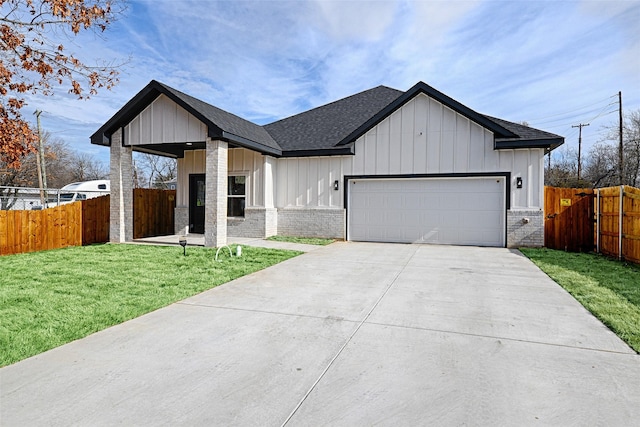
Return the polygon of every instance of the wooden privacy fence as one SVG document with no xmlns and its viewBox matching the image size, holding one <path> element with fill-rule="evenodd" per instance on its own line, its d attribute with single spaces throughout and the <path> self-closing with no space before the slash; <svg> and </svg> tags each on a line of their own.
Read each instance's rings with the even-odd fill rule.
<svg viewBox="0 0 640 427">
<path fill-rule="evenodd" d="M 107 195 L 43 210 L 0 210 L 0 255 L 12 254 L 108 242 L 110 221 L 110 196 Z M 134 189 L 134 204 L 133 208 L 134 224 L 134 238 L 140 238 L 174 234 L 174 215 L 176 190 Z"/>
<path fill-rule="evenodd" d="M 544 231 L 545 235 L 545 246 L 549 248 L 577 252 L 589 252 L 594 250 L 594 202 L 593 189 L 580 189 L 545 187 L 544 205 L 545 209 L 544 215 L 545 219 Z"/>
<path fill-rule="evenodd" d="M 596 190 L 596 251 L 640 264 L 640 189 L 628 186 L 602 188 Z"/>
<path fill-rule="evenodd" d="M 174 234 L 174 218 L 176 191 L 172 190 L 142 189 L 134 189 L 133 217 L 134 229 L 133 235 L 134 239 L 156 236 L 169 235 Z"/>
<path fill-rule="evenodd" d="M 110 196 L 106 195 L 86 200 L 81 202 L 82 210 L 82 245 L 86 245 L 100 243 L 105 243 L 109 241 L 110 215 Z"/>
<path fill-rule="evenodd" d="M 628 186 L 597 189 L 574 189 L 545 187 L 545 246 L 549 248 L 580 252 L 594 251 L 640 264 L 640 189 Z"/>
<path fill-rule="evenodd" d="M 83 201 L 42 210 L 6 210 L 0 211 L 0 255 L 21 253 L 106 242 L 109 238 L 109 195 Z"/>
</svg>

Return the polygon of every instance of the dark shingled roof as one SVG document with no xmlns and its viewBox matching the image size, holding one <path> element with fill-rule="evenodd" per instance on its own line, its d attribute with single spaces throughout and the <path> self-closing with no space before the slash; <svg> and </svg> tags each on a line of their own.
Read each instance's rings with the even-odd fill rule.
<svg viewBox="0 0 640 427">
<path fill-rule="evenodd" d="M 273 149 L 280 150 L 280 147 L 263 127 L 191 96 L 170 87 L 161 83 L 158 83 L 177 98 L 183 101 L 182 106 L 186 105 L 192 108 L 184 108 L 191 112 L 195 111 L 199 112 L 206 120 L 220 128 L 224 133 L 245 139 L 259 143 Z"/>
<path fill-rule="evenodd" d="M 96 132 L 91 137 L 91 142 L 95 144 L 110 145 L 109 139 L 113 132 L 129 123 L 160 95 L 164 94 L 208 126 L 209 136 L 223 139 L 265 153 L 276 155 L 281 155 L 281 149 L 265 129 L 260 126 L 161 83 L 153 80 L 133 98 Z"/>
<path fill-rule="evenodd" d="M 503 138 L 495 137 L 496 148 L 520 148 L 525 143 L 531 146 L 544 146 L 544 148 L 554 149 L 564 143 L 564 138 L 558 135 L 544 131 L 520 124 L 485 115 L 485 117 L 516 134 L 519 138 Z M 511 147 L 507 146 L 512 145 Z"/>
<path fill-rule="evenodd" d="M 554 134 L 478 113 L 422 82 L 405 92 L 383 86 L 379 86 L 264 126 L 258 125 L 156 81 L 152 81 L 133 98 L 90 138 L 93 144 L 110 145 L 110 137 L 119 127 L 124 127 L 160 95 L 164 94 L 208 126 L 208 136 L 225 140 L 236 146 L 244 147 L 277 157 L 286 156 L 296 157 L 345 154 L 353 154 L 353 142 L 370 129 L 420 93 L 431 97 L 493 132 L 495 149 L 540 148 L 551 150 L 564 143 L 564 138 Z M 184 149 L 176 144 L 150 144 L 158 150 L 179 156 Z"/>
<path fill-rule="evenodd" d="M 269 124 L 264 127 L 278 143 L 284 152 L 289 151 L 328 150 L 333 149 L 337 144 L 405 92 L 383 86 L 379 86 L 299 114 Z"/>
</svg>

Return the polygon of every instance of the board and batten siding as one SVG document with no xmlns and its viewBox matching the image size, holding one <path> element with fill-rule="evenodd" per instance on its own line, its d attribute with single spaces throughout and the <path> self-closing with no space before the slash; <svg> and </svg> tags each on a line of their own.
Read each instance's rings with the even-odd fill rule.
<svg viewBox="0 0 640 427">
<path fill-rule="evenodd" d="M 246 207 L 257 207 L 264 206 L 264 167 L 265 157 L 259 153 L 242 148 L 233 148 L 228 150 L 228 175 L 243 175 L 247 176 L 246 192 Z M 189 174 L 205 174 L 205 150 L 193 150 L 185 152 L 184 158 L 177 159 L 178 180 L 177 180 L 179 187 L 177 193 L 177 206 L 188 206 L 189 190 Z"/>
<path fill-rule="evenodd" d="M 172 143 L 197 142 L 205 142 L 207 134 L 207 128 L 205 124 L 163 94 L 157 98 L 129 123 L 125 128 L 125 145 L 132 145 Z"/>
<path fill-rule="evenodd" d="M 540 149 L 493 150 L 493 133 L 422 93 L 414 98 L 355 141 L 355 156 L 343 156 L 278 159 L 276 177 L 276 207 L 343 208 L 343 175 L 401 175 L 500 172 L 511 172 L 511 209 L 540 209 L 543 202 L 543 188 L 544 150 Z M 516 177 L 523 177 L 523 189 L 516 189 Z M 332 190 L 335 179 L 339 181 L 339 191 Z"/>
<path fill-rule="evenodd" d="M 291 207 L 318 208 L 341 208 L 343 204 L 343 176 L 351 174 L 350 163 L 347 157 L 341 156 L 332 156 L 328 157 L 290 158 L 282 158 L 277 160 L 276 175 L 275 173 L 276 183 L 275 206 L 280 208 Z M 339 191 L 334 190 L 334 183 L 337 179 L 339 183 Z"/>
</svg>

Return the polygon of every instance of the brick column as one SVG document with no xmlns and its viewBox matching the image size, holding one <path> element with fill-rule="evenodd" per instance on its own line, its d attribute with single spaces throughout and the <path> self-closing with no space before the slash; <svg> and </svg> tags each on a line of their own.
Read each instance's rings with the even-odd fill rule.
<svg viewBox="0 0 640 427">
<path fill-rule="evenodd" d="M 207 138 L 206 145 L 206 177 L 205 222 L 205 247 L 219 247 L 227 244 L 227 207 L 228 163 L 228 146 L 227 142 L 214 140 Z"/>
<path fill-rule="evenodd" d="M 264 205 L 265 209 L 264 216 L 264 234 L 260 237 L 269 237 L 277 234 L 278 226 L 278 213 L 276 208 L 274 207 L 276 198 L 276 173 L 277 159 L 264 155 L 263 158 L 263 167 L 264 173 L 263 177 L 264 185 L 263 189 L 264 197 Z"/>
<path fill-rule="evenodd" d="M 121 128 L 114 132 L 111 137 L 110 156 L 110 184 L 111 188 L 110 203 L 110 242 L 121 243 L 133 240 L 133 173 L 132 148 L 123 146 L 122 141 L 122 130 Z"/>
</svg>

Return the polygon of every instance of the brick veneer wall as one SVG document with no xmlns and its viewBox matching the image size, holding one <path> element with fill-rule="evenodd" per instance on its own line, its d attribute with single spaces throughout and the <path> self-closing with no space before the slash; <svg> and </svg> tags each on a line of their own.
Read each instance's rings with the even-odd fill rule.
<svg viewBox="0 0 640 427">
<path fill-rule="evenodd" d="M 177 206 L 174 211 L 174 228 L 175 234 L 180 235 L 187 234 L 189 230 L 189 208 L 186 206 Z"/>
<path fill-rule="evenodd" d="M 542 210 L 516 210 L 507 212 L 507 247 L 540 247 L 544 246 L 544 214 Z M 528 219 L 528 222 L 524 219 Z"/>
<path fill-rule="evenodd" d="M 227 244 L 227 179 L 228 157 L 228 143 L 224 141 L 212 140 L 208 138 L 206 143 L 205 158 L 206 156 L 205 171 L 205 190 L 206 194 L 205 213 L 205 246 L 210 247 L 219 247 Z"/>
<path fill-rule="evenodd" d="M 345 221 L 345 209 L 317 209 L 295 208 L 277 208 L 277 234 L 282 235 L 306 237 L 319 237 L 344 239 Z"/>
<path fill-rule="evenodd" d="M 257 237 L 262 238 L 272 236 L 277 233 L 277 210 L 274 208 L 254 208 L 245 208 L 245 218 L 227 218 L 227 235 L 235 237 Z M 276 223 L 274 227 L 274 216 L 276 219 Z"/>
<path fill-rule="evenodd" d="M 110 158 L 110 179 L 111 185 L 110 208 L 110 241 L 117 243 L 129 242 L 133 240 L 133 177 L 132 148 L 122 146 L 122 133 L 120 128 L 111 135 Z"/>
</svg>

